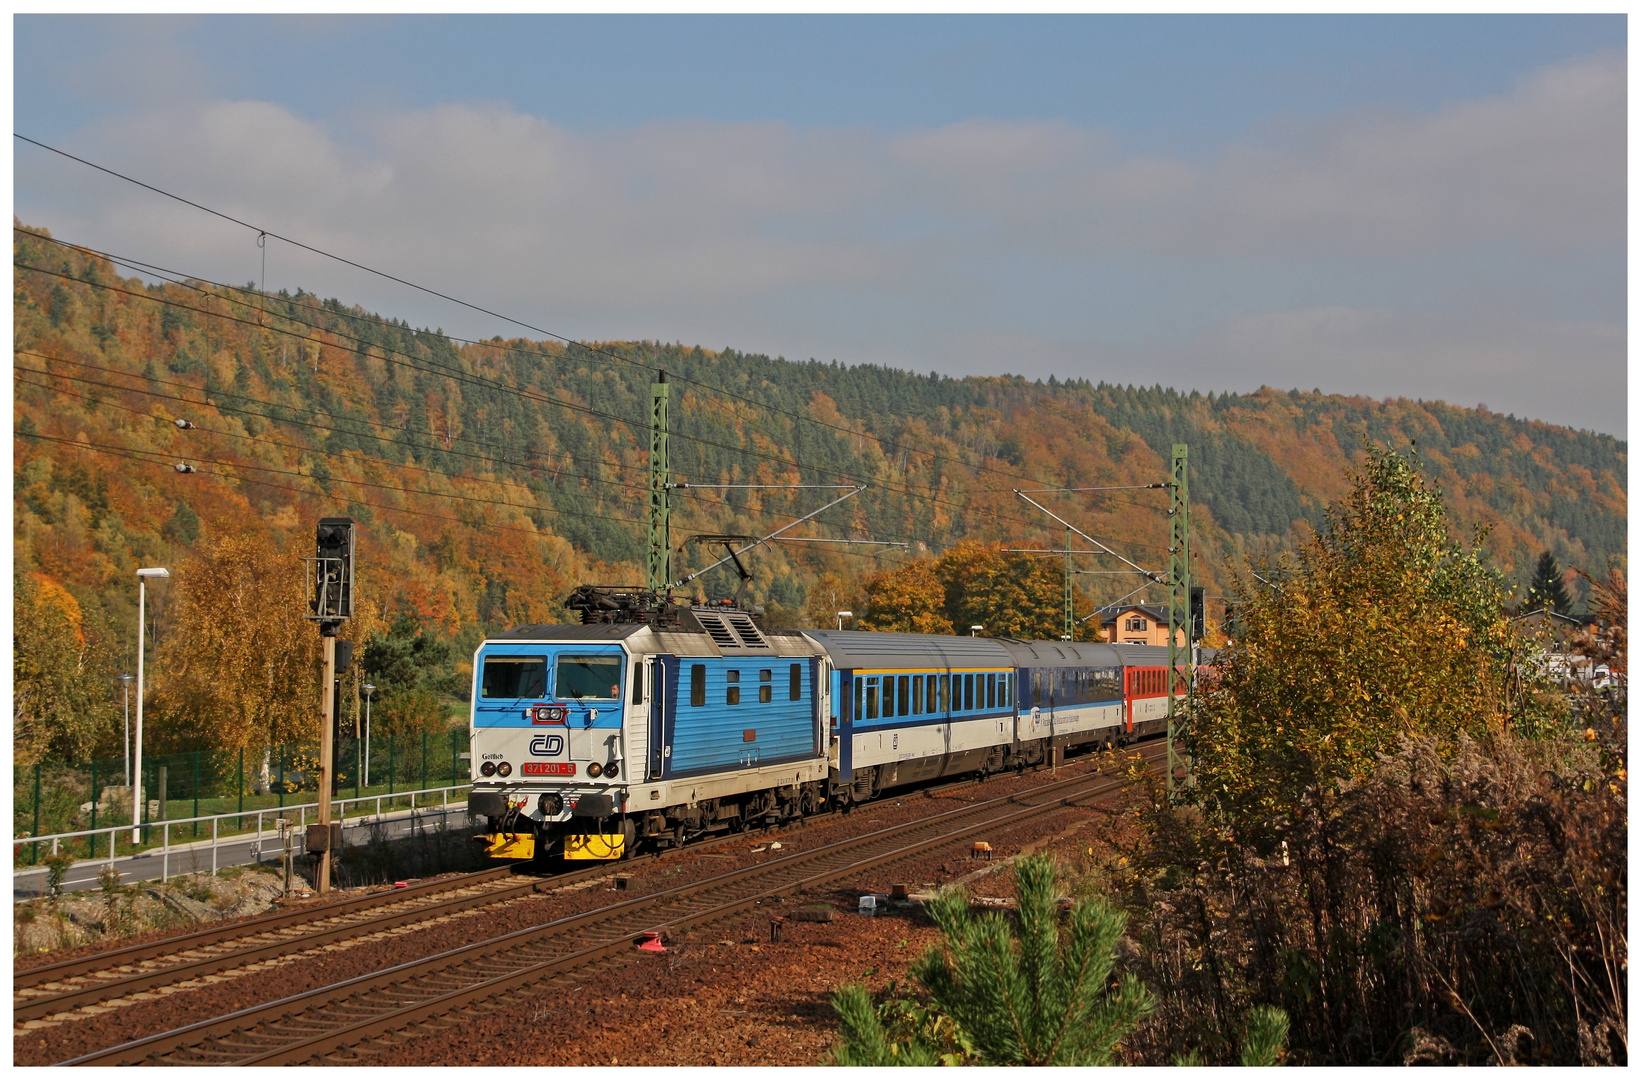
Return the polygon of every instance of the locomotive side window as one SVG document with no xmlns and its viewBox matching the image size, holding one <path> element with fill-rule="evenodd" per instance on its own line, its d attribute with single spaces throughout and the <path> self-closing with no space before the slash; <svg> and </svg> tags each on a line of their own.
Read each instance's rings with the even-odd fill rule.
<svg viewBox="0 0 1641 1080">
<path fill-rule="evenodd" d="M 643 661 L 634 661 L 632 666 L 631 685 L 631 703 L 636 705 L 644 702 L 643 675 Z"/>
<path fill-rule="evenodd" d="M 739 670 L 726 670 L 726 705 L 738 705 L 740 701 Z"/>
<path fill-rule="evenodd" d="M 694 707 L 703 707 L 706 703 L 706 670 L 704 664 L 693 664 L 691 669 L 690 704 Z"/>
<path fill-rule="evenodd" d="M 483 663 L 480 694 L 482 698 L 538 698 L 545 695 L 546 677 L 546 660 L 540 657 L 500 656 L 487 656 Z"/>
<path fill-rule="evenodd" d="M 772 683 L 773 669 L 761 669 L 759 675 L 760 685 L 758 691 L 758 699 L 760 703 L 768 703 L 772 701 L 773 688 Z"/>
<path fill-rule="evenodd" d="M 789 700 L 796 701 L 802 699 L 801 664 L 791 664 L 789 674 Z"/>
</svg>

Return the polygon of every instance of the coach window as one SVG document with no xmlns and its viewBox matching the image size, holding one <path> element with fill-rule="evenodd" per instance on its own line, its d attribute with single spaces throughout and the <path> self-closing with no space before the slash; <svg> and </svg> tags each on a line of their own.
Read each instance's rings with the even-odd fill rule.
<svg viewBox="0 0 1641 1080">
<path fill-rule="evenodd" d="M 975 676 L 972 672 L 964 675 L 963 709 L 966 711 L 975 709 Z"/>
<path fill-rule="evenodd" d="M 644 702 L 643 678 L 643 661 L 634 661 L 632 666 L 631 689 L 631 703 L 637 705 Z"/>
<path fill-rule="evenodd" d="M 706 705 L 706 672 L 705 665 L 695 663 L 691 668 L 690 693 L 690 704 L 694 707 L 700 707 Z"/>
<path fill-rule="evenodd" d="M 911 705 L 911 713 L 916 716 L 924 712 L 923 701 L 924 675 L 912 676 Z"/>
<path fill-rule="evenodd" d="M 866 718 L 875 719 L 879 714 L 879 681 L 877 677 L 867 679 L 866 696 Z"/>
<path fill-rule="evenodd" d="M 926 691 L 926 712 L 933 713 L 937 711 L 937 686 L 938 676 L 932 674 L 927 676 Z"/>
<path fill-rule="evenodd" d="M 882 717 L 891 718 L 895 716 L 895 705 L 894 676 L 883 676 L 881 682 L 881 703 Z"/>
<path fill-rule="evenodd" d="M 739 680 L 740 674 L 738 670 L 731 669 L 726 672 L 726 705 L 738 705 L 740 701 L 740 693 Z"/>
<path fill-rule="evenodd" d="M 947 714 L 950 710 L 950 673 L 944 673 L 939 676 L 938 694 L 939 698 L 939 711 Z"/>
<path fill-rule="evenodd" d="M 987 708 L 994 708 L 998 705 L 997 694 L 997 676 L 994 672 L 987 675 Z"/>
<path fill-rule="evenodd" d="M 910 714 L 910 676 L 902 675 L 898 677 L 898 715 L 903 716 Z"/>
<path fill-rule="evenodd" d="M 858 720 L 864 717 L 864 698 L 865 680 L 858 677 L 853 680 L 854 690 L 854 698 L 853 719 Z"/>
<path fill-rule="evenodd" d="M 761 669 L 759 673 L 760 684 L 758 690 L 758 699 L 760 703 L 771 703 L 773 694 L 772 680 L 773 674 L 772 669 Z"/>
<path fill-rule="evenodd" d="M 796 701 L 801 700 L 802 694 L 801 665 L 791 663 L 789 673 L 789 700 Z"/>
</svg>

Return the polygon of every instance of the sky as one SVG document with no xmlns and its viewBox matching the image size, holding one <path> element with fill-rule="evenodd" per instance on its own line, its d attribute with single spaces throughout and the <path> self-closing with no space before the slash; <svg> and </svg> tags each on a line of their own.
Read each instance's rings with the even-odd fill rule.
<svg viewBox="0 0 1641 1080">
<path fill-rule="evenodd" d="M 14 20 L 14 131 L 265 228 L 572 339 L 644 339 L 963 375 L 1007 373 L 1222 391 L 1277 387 L 1444 400 L 1624 436 L 1626 431 L 1626 25 L 1623 17 L 1231 16 L 836 17 L 758 16 L 221 17 L 18 16 Z M 61 238 L 203 278 L 317 292 L 468 338 L 534 333 L 270 240 L 264 261 L 254 233 L 14 140 L 14 215 Z"/>
</svg>

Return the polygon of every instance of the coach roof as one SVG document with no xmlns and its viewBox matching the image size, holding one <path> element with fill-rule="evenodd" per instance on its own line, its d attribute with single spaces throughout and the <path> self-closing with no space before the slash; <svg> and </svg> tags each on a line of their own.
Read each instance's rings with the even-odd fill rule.
<svg viewBox="0 0 1641 1080">
<path fill-rule="evenodd" d="M 804 634 L 822 646 L 837 669 L 892 667 L 965 668 L 976 667 L 1014 667 L 1010 654 L 994 639 L 988 638 L 857 631 L 805 630 Z"/>
<path fill-rule="evenodd" d="M 1113 667 L 1123 665 L 1124 660 L 1111 645 L 1107 643 L 1005 639 L 1001 642 L 1013 657 L 1016 666 L 1024 668 L 1049 667 Z"/>
</svg>

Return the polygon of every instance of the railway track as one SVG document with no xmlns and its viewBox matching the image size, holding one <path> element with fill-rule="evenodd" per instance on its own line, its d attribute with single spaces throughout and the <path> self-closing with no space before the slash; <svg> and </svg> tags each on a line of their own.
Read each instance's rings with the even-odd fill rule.
<svg viewBox="0 0 1641 1080">
<path fill-rule="evenodd" d="M 555 889 L 609 873 L 608 866 L 600 865 L 547 878 L 519 876 L 520 867 L 500 867 L 397 889 L 274 913 L 251 919 L 14 972 L 14 1026 L 85 1008 L 348 940 L 409 926 L 466 910 L 502 903 L 547 889 Z M 978 786 L 972 778 L 922 788 L 922 794 L 933 797 Z M 741 836 L 724 836 L 691 844 L 691 852 L 739 841 Z M 667 853 L 661 851 L 637 857 L 646 861 Z"/>
<path fill-rule="evenodd" d="M 1119 789 L 1123 780 L 1105 771 L 1052 781 L 1026 792 L 958 807 L 938 814 L 686 884 L 635 897 L 592 911 L 503 934 L 379 971 L 77 1057 L 61 1064 L 269 1065 L 352 1060 L 351 1049 L 483 1004 L 499 995 L 573 973 L 629 952 L 644 931 L 692 929 L 739 914 L 770 900 L 820 887 L 866 870 L 962 842 L 983 831 L 1003 829 Z M 1160 756 L 1154 747 L 1143 754 L 1151 762 Z"/>
<path fill-rule="evenodd" d="M 329 903 L 273 913 L 240 922 L 22 970 L 14 973 L 14 1025 L 20 1024 L 313 949 L 563 887 L 612 873 L 609 864 L 602 864 L 545 877 L 527 874 L 523 865 L 509 865 Z M 655 858 L 662 853 L 647 853 L 621 865 Z M 707 848 L 722 840 L 696 845 Z"/>
</svg>

